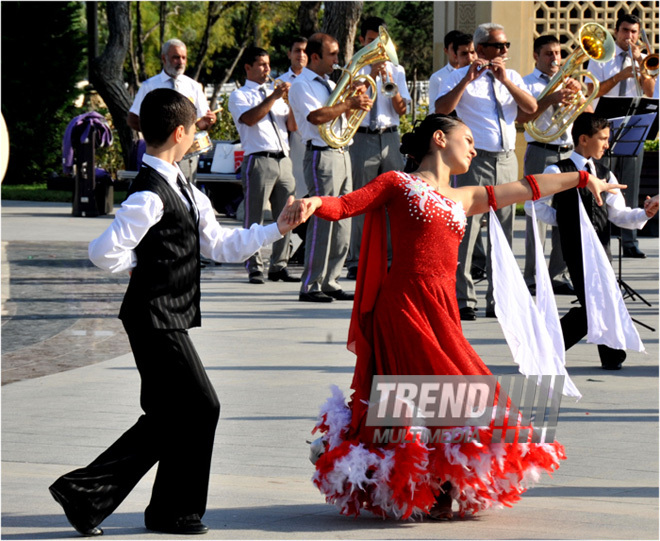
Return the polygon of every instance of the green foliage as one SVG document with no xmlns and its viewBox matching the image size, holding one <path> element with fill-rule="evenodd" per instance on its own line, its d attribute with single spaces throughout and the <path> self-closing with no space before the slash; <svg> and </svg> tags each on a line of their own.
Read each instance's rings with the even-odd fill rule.
<svg viewBox="0 0 660 541">
<path fill-rule="evenodd" d="M 388 31 L 396 47 L 399 60 L 406 70 L 407 79 L 412 82 L 415 72 L 417 80 L 424 80 L 429 78 L 432 72 L 433 58 L 433 2 L 406 2 L 377 1 L 364 3 L 362 19 L 369 16 L 377 16 L 384 19 L 388 27 Z"/>
<path fill-rule="evenodd" d="M 62 138 L 67 125 L 77 113 L 72 104 L 77 95 L 75 84 L 84 74 L 85 39 L 81 27 L 81 4 L 72 2 L 2 2 L 0 6 L 2 25 L 2 112 L 8 127 L 10 142 L 10 158 L 4 183 L 35 182 L 54 172 L 61 173 L 61 152 Z M 23 24 L 29 22 L 29 31 Z"/>
<path fill-rule="evenodd" d="M 222 107 L 222 111 L 217 114 L 217 122 L 213 125 L 209 131 L 209 135 L 212 140 L 234 141 L 240 139 L 228 107 L 229 95 L 221 95 L 218 100 L 218 106 Z"/>
<path fill-rule="evenodd" d="M 38 202 L 53 202 L 72 203 L 72 192 L 65 190 L 47 190 L 47 183 L 38 183 L 26 185 L 6 185 L 3 183 L 1 190 L 1 196 L 3 200 L 35 201 Z M 114 191 L 114 203 L 118 204 L 124 201 L 127 195 L 125 191 Z"/>
<path fill-rule="evenodd" d="M 648 152 L 658 152 L 659 148 L 659 141 L 660 140 L 657 139 L 653 140 L 649 140 L 645 141 L 644 146 L 644 150 Z"/>
</svg>

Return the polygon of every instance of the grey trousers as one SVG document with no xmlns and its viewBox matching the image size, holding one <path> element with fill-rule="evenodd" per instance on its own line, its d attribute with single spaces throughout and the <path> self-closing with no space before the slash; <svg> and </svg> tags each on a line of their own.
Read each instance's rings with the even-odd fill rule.
<svg viewBox="0 0 660 541">
<path fill-rule="evenodd" d="M 300 134 L 297 130 L 296 132 L 289 133 L 290 156 L 293 169 L 293 175 L 295 179 L 295 184 L 296 188 L 295 193 L 296 198 L 304 198 L 307 194 L 307 189 L 305 181 L 303 163 L 306 150 Z"/>
<path fill-rule="evenodd" d="M 349 220 L 343 220 L 332 222 L 321 219 L 314 215 L 309 219 L 306 236 L 304 272 L 303 270 L 301 292 L 337 291 L 341 289 L 338 280 L 348 252 L 351 224 Z M 347 151 L 333 150 L 315 150 L 307 149 L 304 161 L 305 179 L 310 196 L 340 196 L 352 192 L 351 162 Z"/>
<path fill-rule="evenodd" d="M 359 189 L 379 175 L 394 170 L 403 170 L 405 163 L 402 155 L 399 150 L 400 144 L 399 132 L 395 131 L 381 134 L 356 133 L 353 139 L 353 143 L 349 148 L 352 167 L 353 190 Z M 364 221 L 364 214 L 352 218 L 350 243 L 346 266 L 349 268 L 358 266 L 359 255 Z"/>
<path fill-rule="evenodd" d="M 287 157 L 279 159 L 263 156 L 256 156 L 252 154 L 245 157 L 241 169 L 241 175 L 245 199 L 245 208 L 244 227 L 249 228 L 253 223 L 262 224 L 264 217 L 264 206 L 266 201 L 270 202 L 273 218 L 277 219 L 289 196 L 295 194 L 295 181 L 293 176 L 291 159 Z M 273 243 L 269 272 L 275 272 L 286 268 L 290 254 L 290 233 L 287 233 L 283 238 Z M 257 272 L 263 272 L 264 267 L 260 251 L 258 251 L 245 262 L 248 273 Z"/>
<path fill-rule="evenodd" d="M 518 180 L 518 165 L 514 151 L 502 152 L 488 152 L 477 148 L 477 155 L 472 161 L 469 171 L 465 174 L 456 176 L 457 187 L 466 186 L 482 186 L 491 185 L 496 186 Z M 480 222 L 482 215 L 468 216 L 465 234 L 459 247 L 459 259 L 456 277 L 456 285 L 457 299 L 459 308 L 469 307 L 474 308 L 478 305 L 473 281 L 470 273 L 475 243 L 480 232 Z M 515 214 L 515 207 L 511 205 L 497 210 L 496 213 L 508 242 L 511 246 L 513 235 L 513 222 Z M 487 247 L 487 265 L 486 269 L 488 284 L 486 299 L 487 310 L 494 310 L 491 259 L 490 255 L 491 247 L 490 239 L 488 236 Z"/>
<path fill-rule="evenodd" d="M 631 208 L 639 208 L 639 193 L 640 181 L 644 152 L 643 147 L 641 151 L 637 156 L 604 157 L 598 162 L 610 169 L 617 179 L 619 183 L 628 185 L 626 189 L 622 191 L 627 206 Z M 637 229 L 627 229 L 621 228 L 621 239 L 623 248 L 632 248 L 638 246 L 637 235 Z"/>
<path fill-rule="evenodd" d="M 537 220 L 537 227 L 542 246 L 545 245 L 548 229 L 551 228 L 551 248 L 549 264 L 549 274 L 553 285 L 570 284 L 570 278 L 567 267 L 562 254 L 558 228 L 550 226 L 541 220 Z M 570 157 L 572 150 L 560 152 L 528 144 L 524 159 L 524 175 L 542 174 L 547 166 L 554 164 L 561 160 Z M 535 246 L 532 220 L 531 216 L 526 216 L 524 278 L 526 285 L 531 286 L 535 285 L 536 270 L 535 257 Z"/>
</svg>

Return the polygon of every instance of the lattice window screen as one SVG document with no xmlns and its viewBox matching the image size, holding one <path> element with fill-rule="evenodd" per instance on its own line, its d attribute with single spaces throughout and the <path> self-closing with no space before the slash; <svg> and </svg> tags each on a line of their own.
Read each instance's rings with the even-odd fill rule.
<svg viewBox="0 0 660 541">
<path fill-rule="evenodd" d="M 620 13 L 631 13 L 640 17 L 654 53 L 658 53 L 659 25 L 658 1 L 599 1 L 595 2 L 561 1 L 534 2 L 534 39 L 545 34 L 552 34 L 558 37 L 561 44 L 563 57 L 568 56 L 577 46 L 577 32 L 582 25 L 588 22 L 597 22 L 613 33 L 616 21 Z"/>
</svg>

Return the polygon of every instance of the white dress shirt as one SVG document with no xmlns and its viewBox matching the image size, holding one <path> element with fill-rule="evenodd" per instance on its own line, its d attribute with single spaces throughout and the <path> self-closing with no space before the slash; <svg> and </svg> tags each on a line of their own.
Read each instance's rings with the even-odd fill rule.
<svg viewBox="0 0 660 541">
<path fill-rule="evenodd" d="M 467 85 L 456 108 L 456 113 L 472 131 L 475 142 L 475 148 L 492 152 L 496 152 L 504 150 L 513 150 L 515 146 L 516 134 L 515 120 L 518 113 L 518 106 L 513 97 L 502 83 L 494 79 L 494 87 L 503 112 L 508 142 L 508 148 L 502 149 L 499 119 L 495 101 L 492 96 L 491 85 L 487 73 L 482 73 L 479 77 Z M 444 95 L 451 91 L 465 76 L 471 66 L 467 66 L 455 70 L 442 81 L 439 91 L 438 96 Z M 506 74 L 514 85 L 528 92 L 528 90 L 521 76 L 515 70 L 507 69 Z"/>
<path fill-rule="evenodd" d="M 542 72 L 536 67 L 533 72 L 522 78 L 527 86 L 529 92 L 536 98 L 541 94 L 550 81 L 544 80 L 543 76 L 553 78 Z M 546 130 L 550 125 L 551 119 L 554 111 L 551 105 L 536 118 L 535 124 L 539 130 Z M 573 141 L 570 134 L 572 123 L 561 137 L 557 138 L 549 143 L 556 145 L 572 145 Z M 525 131 L 524 137 L 527 142 L 533 142 L 536 140 Z"/>
<path fill-rule="evenodd" d="M 258 152 L 264 151 L 277 153 L 282 151 L 289 155 L 288 133 L 286 122 L 290 107 L 281 99 L 276 100 L 270 110 L 270 114 L 266 114 L 262 119 L 253 126 L 249 126 L 239 120 L 242 115 L 260 104 L 264 101 L 265 97 L 262 92 L 262 88 L 267 97 L 273 93 L 273 89 L 246 79 L 245 85 L 230 94 L 228 107 L 240 136 L 242 147 L 246 156 Z"/>
<path fill-rule="evenodd" d="M 616 45 L 615 48 L 615 55 L 613 59 L 604 63 L 600 63 L 593 60 L 589 60 L 587 70 L 593 74 L 596 79 L 600 82 L 606 81 L 621 71 L 622 53 L 624 53 L 625 67 L 631 65 L 630 54 Z M 627 78 L 625 97 L 637 97 L 636 83 L 633 78 Z M 624 81 L 620 81 L 603 96 L 610 96 L 619 97 L 620 86 Z M 596 98 L 591 106 L 595 109 L 600 98 Z M 585 80 L 588 82 L 592 82 L 588 76 Z M 642 53 L 642 57 L 647 56 Z"/>
<path fill-rule="evenodd" d="M 621 228 L 628 229 L 642 229 L 649 219 L 643 208 L 631 208 L 626 206 L 625 200 L 620 190 L 610 193 L 604 191 L 601 195 L 607 207 L 609 221 Z M 556 217 L 556 209 L 549 205 L 553 195 L 540 198 L 536 201 L 526 201 L 524 206 L 527 214 L 531 214 L 531 204 L 535 207 L 537 218 L 553 226 L 557 226 Z M 585 169 L 587 162 L 593 175 L 595 171 L 593 161 L 586 158 L 574 151 L 569 157 L 580 171 Z M 556 165 L 550 165 L 544 170 L 544 174 L 556 174 L 561 172 Z M 607 182 L 611 184 L 619 183 L 611 170 Z"/>
<path fill-rule="evenodd" d="M 156 224 L 163 216 L 163 202 L 156 193 L 149 191 L 139 191 L 129 196 L 122 204 L 110 226 L 96 239 L 89 244 L 89 258 L 96 266 L 114 273 L 132 269 L 137 265 L 137 257 L 134 250 L 152 226 Z M 233 229 L 219 226 L 210 199 L 194 186 L 188 185 L 192 192 L 199 216 L 200 249 L 203 256 L 220 262 L 242 262 L 256 252 L 259 248 L 282 238 L 276 223 L 265 226 L 254 224 L 248 229 L 239 228 Z M 183 176 L 177 164 L 173 165 L 147 154 L 143 154 L 143 166 L 148 165 L 161 174 L 180 197 L 188 209 L 190 208 L 188 201 L 177 185 L 177 176 Z"/>
<path fill-rule="evenodd" d="M 432 74 L 429 80 L 429 111 L 435 111 L 434 105 L 439 96 L 439 91 L 443 80 L 456 69 L 448 63 L 444 67 Z"/>
<path fill-rule="evenodd" d="M 376 91 L 376 99 L 373 107 L 375 118 L 375 125 L 371 129 L 382 129 L 394 126 L 399 126 L 400 122 L 400 116 L 395 110 L 391 99 L 382 94 L 382 82 L 381 77 L 377 77 L 375 81 L 377 86 Z M 391 74 L 392 80 L 397 86 L 399 94 L 407 104 L 410 103 L 411 99 L 407 86 L 405 74 L 405 69 L 400 65 L 396 66 L 387 60 L 386 65 L 387 72 Z M 371 114 L 367 113 L 361 124 L 362 127 L 370 128 Z M 359 73 L 363 75 L 369 75 L 371 70 L 371 66 L 365 66 Z"/>
<path fill-rule="evenodd" d="M 209 110 L 209 106 L 201 84 L 193 79 L 182 74 L 176 78 L 176 90 L 191 100 L 196 108 L 198 118 L 204 116 Z M 133 104 L 129 111 L 139 117 L 141 103 L 146 95 L 153 90 L 159 88 L 173 88 L 173 79 L 163 71 L 159 74 L 144 81 L 141 85 L 135 97 Z"/>
<path fill-rule="evenodd" d="M 291 85 L 296 78 L 297 78 L 297 73 L 296 75 L 290 67 L 289 70 L 286 72 L 275 78 L 280 80 L 285 83 L 290 83 Z"/>
<path fill-rule="evenodd" d="M 327 146 L 327 143 L 320 137 L 318 127 L 307 120 L 308 115 L 312 112 L 325 106 L 331 93 L 319 79 L 324 79 L 333 90 L 337 85 L 326 76 L 322 77 L 311 70 L 305 67 L 301 73 L 294 81 L 289 91 L 289 103 L 293 110 L 295 119 L 303 140 L 306 145 L 310 140 L 313 145 L 323 147 Z M 337 133 L 340 121 L 335 126 Z"/>
</svg>

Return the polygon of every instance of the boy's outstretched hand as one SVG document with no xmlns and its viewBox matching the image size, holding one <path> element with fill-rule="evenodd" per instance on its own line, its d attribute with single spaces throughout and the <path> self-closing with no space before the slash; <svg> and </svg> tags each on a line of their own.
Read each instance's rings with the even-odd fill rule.
<svg viewBox="0 0 660 541">
<path fill-rule="evenodd" d="M 283 235 L 290 231 L 308 219 L 318 207 L 313 204 L 311 199 L 302 199 L 294 200 L 294 196 L 289 196 L 287 203 L 278 217 L 277 222 L 279 231 Z"/>
<path fill-rule="evenodd" d="M 660 199 L 659 195 L 655 195 L 654 197 L 647 197 L 644 203 L 644 209 L 647 217 L 652 218 L 658 211 L 659 207 Z"/>
</svg>

